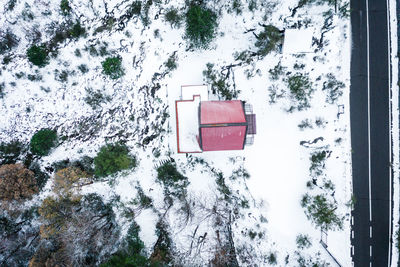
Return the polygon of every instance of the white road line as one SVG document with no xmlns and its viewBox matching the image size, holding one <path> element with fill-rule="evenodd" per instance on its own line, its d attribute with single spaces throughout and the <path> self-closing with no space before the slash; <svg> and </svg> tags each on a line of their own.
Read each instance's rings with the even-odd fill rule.
<svg viewBox="0 0 400 267">
<path fill-rule="evenodd" d="M 371 149 L 370 118 L 370 67 L 369 46 L 369 10 L 368 6 L 369 2 L 370 1 L 366 0 L 366 12 L 367 32 L 367 78 L 368 98 L 368 164 L 369 192 L 369 220 L 372 221 L 372 213 L 371 194 Z"/>
<path fill-rule="evenodd" d="M 370 250 L 370 257 L 372 257 L 372 246 L 371 245 L 369 246 Z"/>
<path fill-rule="evenodd" d="M 372 237 L 372 226 L 370 226 L 370 230 L 369 228 L 370 232 L 369 235 L 371 239 Z"/>
<path fill-rule="evenodd" d="M 391 212 L 392 212 L 391 208 L 392 198 L 391 194 L 392 190 L 392 170 L 391 166 L 392 162 L 392 152 L 391 131 L 392 127 L 391 116 L 392 112 L 391 105 L 391 49 L 390 26 L 390 5 L 389 0 L 386 0 L 387 4 L 387 28 L 388 50 L 388 84 L 389 118 L 389 236 L 389 244 L 388 249 L 389 247 L 388 256 L 388 266 L 391 266 L 390 257 L 391 259 L 391 225 L 392 221 L 391 216 L 392 218 Z"/>
<path fill-rule="evenodd" d="M 352 239 L 354 239 L 354 230 L 351 231 Z"/>
</svg>

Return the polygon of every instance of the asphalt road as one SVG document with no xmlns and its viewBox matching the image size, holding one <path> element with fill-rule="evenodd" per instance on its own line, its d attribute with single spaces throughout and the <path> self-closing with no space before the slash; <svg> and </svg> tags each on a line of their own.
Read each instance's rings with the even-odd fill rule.
<svg viewBox="0 0 400 267">
<path fill-rule="evenodd" d="M 350 103 L 353 182 L 353 192 L 355 199 L 354 209 L 352 213 L 352 254 L 354 266 L 358 267 L 375 266 L 380 267 L 389 265 L 391 260 L 391 249 L 390 245 L 391 229 L 391 212 L 392 206 L 391 199 L 391 171 L 390 167 L 391 161 L 390 138 L 389 74 L 390 70 L 388 56 L 388 25 L 386 0 L 363 0 L 350 2 L 351 8 L 352 39 Z"/>
</svg>

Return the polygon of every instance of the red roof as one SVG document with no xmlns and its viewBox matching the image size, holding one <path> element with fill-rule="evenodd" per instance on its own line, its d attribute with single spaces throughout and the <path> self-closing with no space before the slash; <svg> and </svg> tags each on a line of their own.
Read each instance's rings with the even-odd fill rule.
<svg viewBox="0 0 400 267">
<path fill-rule="evenodd" d="M 246 133 L 246 126 L 224 126 L 220 127 L 202 127 L 201 129 L 202 143 L 202 147 L 203 151 L 209 151 L 232 150 L 239 150 L 243 149 Z"/>
<path fill-rule="evenodd" d="M 233 100 L 231 101 L 207 101 L 201 102 L 200 107 L 200 124 L 217 124 L 238 123 L 245 123 L 246 121 L 245 115 L 244 113 L 242 101 L 238 100 Z"/>
</svg>

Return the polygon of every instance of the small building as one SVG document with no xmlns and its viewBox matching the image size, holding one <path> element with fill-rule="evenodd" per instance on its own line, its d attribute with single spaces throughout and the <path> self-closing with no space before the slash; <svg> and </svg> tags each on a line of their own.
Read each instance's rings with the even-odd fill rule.
<svg viewBox="0 0 400 267">
<path fill-rule="evenodd" d="M 251 105 L 240 100 L 222 101 L 208 101 L 208 93 L 206 84 L 201 86 L 182 86 L 181 99 L 184 95 L 186 99 L 176 100 L 177 143 L 178 153 L 199 153 L 205 151 L 240 150 L 244 149 L 245 145 L 249 145 L 253 143 L 256 132 L 255 114 L 253 114 Z"/>
</svg>

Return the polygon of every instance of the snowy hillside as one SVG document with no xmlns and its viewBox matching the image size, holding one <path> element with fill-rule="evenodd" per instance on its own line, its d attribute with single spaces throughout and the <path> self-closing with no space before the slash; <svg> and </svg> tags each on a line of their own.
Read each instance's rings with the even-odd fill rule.
<svg viewBox="0 0 400 267">
<path fill-rule="evenodd" d="M 22 163 L 27 170 L 24 177 L 35 176 L 36 182 L 29 194 L 6 197 L 5 185 L 0 185 L 2 230 L 0 252 L 0 265 L 10 266 L 19 265 L 62 264 L 80 266 L 122 266 L 116 262 L 130 262 L 134 266 L 149 266 L 157 263 L 163 266 L 336 266 L 335 259 L 343 266 L 351 266 L 350 246 L 351 175 L 350 132 L 349 128 L 350 30 L 347 2 L 339 1 L 337 8 L 328 1 L 262 1 L 258 0 L 206 1 L 99 1 L 10 0 L 0 6 L 0 136 L 0 174 L 6 175 L 13 163 Z M 257 120 L 257 132 L 253 144 L 243 150 L 177 154 L 175 103 L 180 97 L 181 85 L 208 84 L 210 99 L 239 99 L 252 104 Z M 189 10 L 195 6 L 216 21 L 209 42 L 199 47 L 188 34 Z M 310 53 L 288 54 L 282 51 L 285 28 L 312 31 L 312 46 Z M 52 150 L 37 153 L 31 137 L 41 129 L 56 131 L 57 137 Z M 47 53 L 40 66 L 34 65 L 28 51 L 33 45 Z M 107 58 L 116 60 L 107 71 Z M 329 255 L 323 244 L 335 258 Z"/>
</svg>

